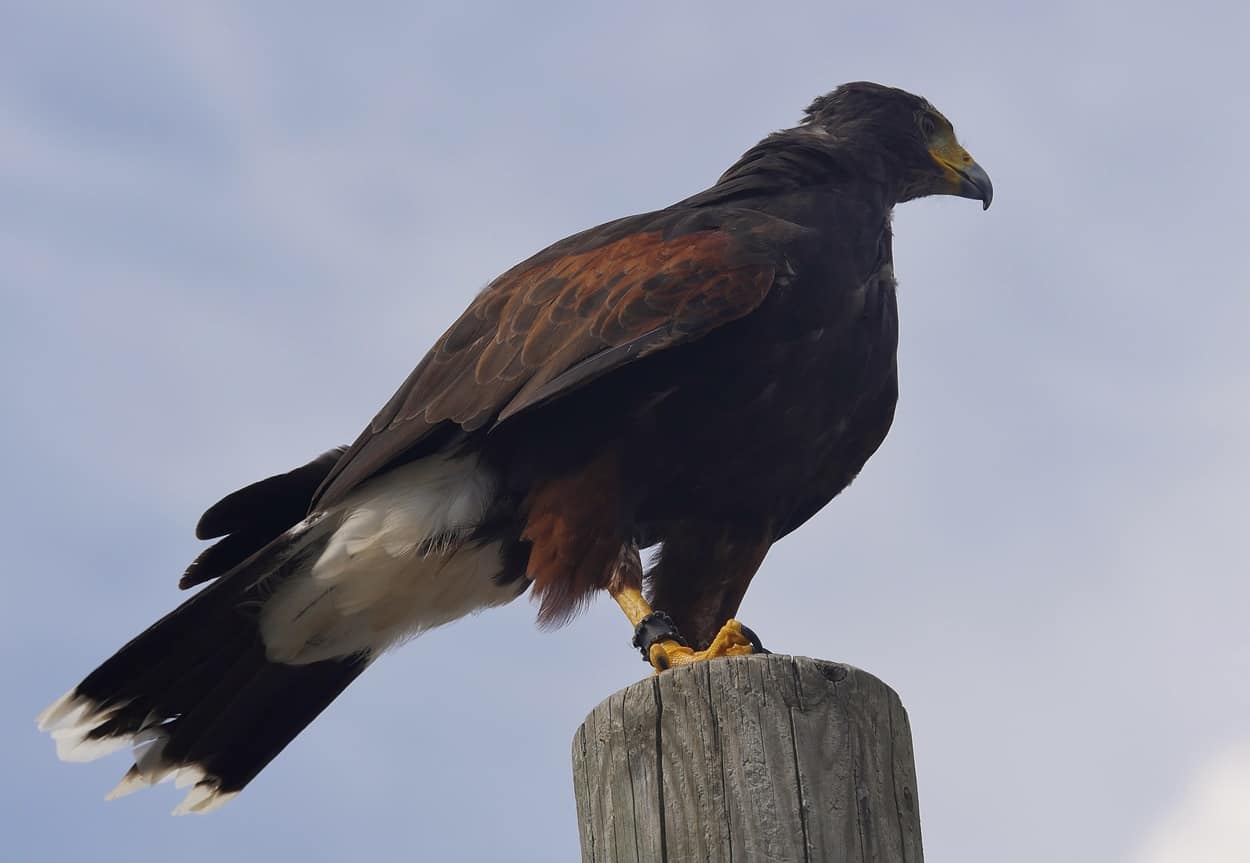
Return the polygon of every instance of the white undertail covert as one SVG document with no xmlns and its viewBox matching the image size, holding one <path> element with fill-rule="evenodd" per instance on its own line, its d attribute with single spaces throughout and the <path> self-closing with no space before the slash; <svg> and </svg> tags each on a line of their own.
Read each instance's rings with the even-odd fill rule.
<svg viewBox="0 0 1250 863">
<path fill-rule="evenodd" d="M 261 610 L 261 629 L 269 658 L 277 663 L 304 664 L 369 650 L 378 652 L 415 635 L 478 610 L 507 603 L 518 596 L 518 585 L 497 583 L 502 566 L 499 544 L 469 541 L 495 497 L 497 480 L 475 455 L 458 458 L 437 454 L 398 467 L 356 489 L 326 517 L 338 521 L 320 556 L 307 570 L 283 579 Z"/>
</svg>

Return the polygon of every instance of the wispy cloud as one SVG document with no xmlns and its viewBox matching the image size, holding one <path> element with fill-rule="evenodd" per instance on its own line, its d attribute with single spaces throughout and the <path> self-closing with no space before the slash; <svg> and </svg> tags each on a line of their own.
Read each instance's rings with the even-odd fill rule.
<svg viewBox="0 0 1250 863">
<path fill-rule="evenodd" d="M 1173 808 L 1151 828 L 1136 858 L 1137 863 L 1244 863 L 1250 853 L 1250 740 L 1246 740 L 1222 750 L 1201 767 L 1187 784 Z"/>
</svg>

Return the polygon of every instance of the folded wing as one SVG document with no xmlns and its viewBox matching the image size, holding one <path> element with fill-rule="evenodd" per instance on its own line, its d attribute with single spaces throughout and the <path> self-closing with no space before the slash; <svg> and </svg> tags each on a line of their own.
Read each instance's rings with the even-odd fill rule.
<svg viewBox="0 0 1250 863">
<path fill-rule="evenodd" d="M 756 309 L 770 290 L 777 268 L 776 220 L 750 211 L 721 212 L 714 221 L 705 211 L 670 210 L 611 223 L 567 239 L 505 273 L 489 285 L 446 332 L 328 475 L 316 498 L 317 507 L 334 503 L 352 488 L 387 467 L 420 454 L 422 444 L 450 425 L 467 432 L 484 430 L 545 403 L 641 357 L 699 337 Z"/>
</svg>

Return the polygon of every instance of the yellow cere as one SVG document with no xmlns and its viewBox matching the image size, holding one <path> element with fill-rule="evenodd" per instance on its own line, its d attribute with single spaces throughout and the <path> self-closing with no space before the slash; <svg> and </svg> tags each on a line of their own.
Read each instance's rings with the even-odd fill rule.
<svg viewBox="0 0 1250 863">
<path fill-rule="evenodd" d="M 954 188 L 958 188 L 963 181 L 958 169 L 976 164 L 970 154 L 962 147 L 951 133 L 940 138 L 931 146 L 929 152 L 933 159 L 942 167 L 944 175 Z"/>
</svg>

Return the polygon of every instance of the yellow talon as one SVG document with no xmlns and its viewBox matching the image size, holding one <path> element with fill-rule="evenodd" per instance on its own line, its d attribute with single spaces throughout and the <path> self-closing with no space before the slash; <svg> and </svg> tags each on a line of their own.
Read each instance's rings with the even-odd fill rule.
<svg viewBox="0 0 1250 863">
<path fill-rule="evenodd" d="M 651 646 L 649 653 L 650 662 L 658 673 L 678 665 L 684 665 L 703 660 L 727 656 L 743 656 L 752 654 L 756 649 L 737 620 L 731 619 L 725 623 L 706 650 L 696 651 L 670 640 L 657 642 Z"/>
<path fill-rule="evenodd" d="M 649 662 L 658 673 L 679 665 L 684 665 L 703 660 L 726 656 L 745 656 L 759 651 L 766 652 L 755 637 L 735 619 L 730 619 L 722 627 L 706 650 L 696 651 L 671 639 L 659 640 L 652 644 L 646 655 Z M 656 614 L 641 592 L 636 583 L 613 584 L 609 590 L 632 624 L 637 627 Z M 664 618 L 673 633 L 673 622 L 667 615 L 657 615 Z M 636 631 L 634 645 L 640 647 L 640 634 Z M 621 559 L 627 562 L 632 558 L 623 554 Z M 635 548 L 631 554 L 636 558 L 637 552 Z"/>
</svg>

